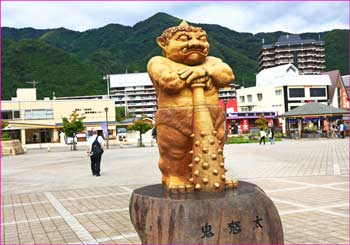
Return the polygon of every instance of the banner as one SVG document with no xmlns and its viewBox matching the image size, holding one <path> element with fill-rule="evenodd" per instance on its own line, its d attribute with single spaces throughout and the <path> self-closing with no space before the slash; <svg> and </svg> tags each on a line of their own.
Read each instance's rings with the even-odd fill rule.
<svg viewBox="0 0 350 245">
<path fill-rule="evenodd" d="M 243 119 L 242 122 L 241 129 L 242 127 L 242 129 L 243 134 L 245 132 L 249 132 L 249 123 L 247 119 Z"/>
<path fill-rule="evenodd" d="M 108 133 L 107 126 L 106 122 L 102 122 L 104 123 L 101 123 L 101 127 L 103 132 L 104 138 L 107 138 L 108 137 Z"/>
<path fill-rule="evenodd" d="M 349 102 L 346 91 L 344 87 L 342 87 L 341 90 L 341 108 L 345 109 L 349 109 Z"/>
</svg>

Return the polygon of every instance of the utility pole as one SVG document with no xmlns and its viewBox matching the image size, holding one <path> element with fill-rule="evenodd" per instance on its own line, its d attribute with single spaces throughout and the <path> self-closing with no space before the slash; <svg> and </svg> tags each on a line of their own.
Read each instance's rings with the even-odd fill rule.
<svg viewBox="0 0 350 245">
<path fill-rule="evenodd" d="M 107 95 L 109 100 L 110 96 L 110 75 L 108 74 L 102 77 L 104 78 L 102 79 L 106 80 L 107 84 Z"/>
<path fill-rule="evenodd" d="M 124 89 L 125 106 L 124 110 L 125 108 L 125 118 L 127 115 L 127 97 L 126 86 Z"/>
<path fill-rule="evenodd" d="M 109 146 L 109 139 L 108 124 L 108 107 L 106 107 L 104 108 L 106 115 L 106 125 L 107 137 L 106 135 L 107 145 L 106 144 L 108 150 Z"/>
</svg>

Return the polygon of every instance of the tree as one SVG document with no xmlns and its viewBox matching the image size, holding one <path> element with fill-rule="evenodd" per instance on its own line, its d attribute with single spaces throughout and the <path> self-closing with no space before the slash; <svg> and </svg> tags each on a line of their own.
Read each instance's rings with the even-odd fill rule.
<svg viewBox="0 0 350 245">
<path fill-rule="evenodd" d="M 265 131 L 267 131 L 268 127 L 268 121 L 264 116 L 262 113 L 259 118 L 256 121 L 255 119 L 255 123 L 261 130 L 261 128 Z"/>
<path fill-rule="evenodd" d="M 153 126 L 151 122 L 144 120 L 144 118 L 142 118 L 138 120 L 133 122 L 133 124 L 129 125 L 127 129 L 129 130 L 138 131 L 140 135 L 139 142 L 138 146 L 142 147 L 143 146 L 142 139 L 142 134 L 146 133 L 148 131 L 153 128 Z"/>
<path fill-rule="evenodd" d="M 74 141 L 74 140 L 76 133 L 83 131 L 85 127 L 83 126 L 83 122 L 82 122 L 85 118 L 84 116 L 80 117 L 76 111 L 73 111 L 68 120 L 66 117 L 64 117 L 62 118 L 63 124 L 63 130 L 66 136 L 71 137 L 73 137 L 73 141 L 72 146 L 73 144 L 73 150 L 76 150 L 76 144 Z"/>
<path fill-rule="evenodd" d="M 125 113 L 125 107 L 115 107 L 115 109 L 116 121 L 120 121 L 119 122 L 127 118 L 130 118 L 134 116 L 132 114 L 128 112 L 126 116 Z"/>
<path fill-rule="evenodd" d="M 11 137 L 5 132 L 2 130 L 8 126 L 8 122 L 3 120 L 1 120 L 2 131 L 1 140 L 5 141 L 6 140 L 11 140 Z"/>
</svg>

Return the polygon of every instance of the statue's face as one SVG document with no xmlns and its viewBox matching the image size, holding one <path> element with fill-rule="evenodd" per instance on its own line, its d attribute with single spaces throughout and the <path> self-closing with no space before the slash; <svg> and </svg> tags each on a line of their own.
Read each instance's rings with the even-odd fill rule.
<svg viewBox="0 0 350 245">
<path fill-rule="evenodd" d="M 181 63 L 188 65 L 198 65 L 204 62 L 209 50 L 210 46 L 208 42 L 206 33 L 202 31 L 177 31 L 171 38 L 166 41 L 162 38 L 158 38 L 158 43 L 161 47 L 166 57 L 176 62 Z"/>
</svg>

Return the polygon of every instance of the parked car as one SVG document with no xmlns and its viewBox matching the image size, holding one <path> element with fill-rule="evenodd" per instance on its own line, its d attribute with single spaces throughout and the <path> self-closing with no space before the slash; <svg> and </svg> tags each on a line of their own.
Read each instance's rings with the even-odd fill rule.
<svg viewBox="0 0 350 245">
<path fill-rule="evenodd" d="M 126 128 L 117 128 L 117 136 L 120 142 L 121 141 L 125 141 L 127 137 L 127 132 Z"/>
</svg>

